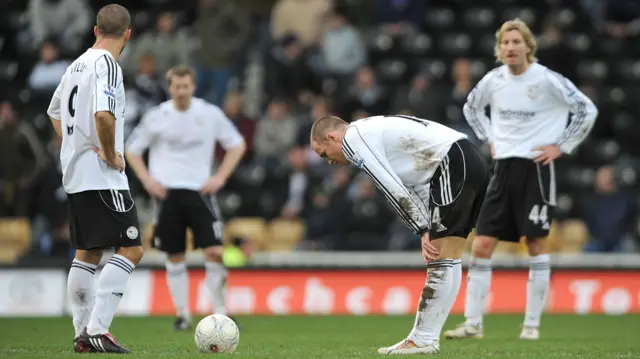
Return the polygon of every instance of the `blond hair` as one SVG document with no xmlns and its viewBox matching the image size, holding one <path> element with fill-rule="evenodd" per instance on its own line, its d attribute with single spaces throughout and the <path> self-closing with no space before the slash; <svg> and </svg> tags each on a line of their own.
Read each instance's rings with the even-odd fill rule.
<svg viewBox="0 0 640 359">
<path fill-rule="evenodd" d="M 189 76 L 195 83 L 196 77 L 195 71 L 191 68 L 185 65 L 178 65 L 168 70 L 166 74 L 166 79 L 168 83 L 170 86 L 172 81 L 171 81 L 173 77 L 182 77 Z"/>
<path fill-rule="evenodd" d="M 537 61 L 536 55 L 537 43 L 533 34 L 525 22 L 518 18 L 517 19 L 506 21 L 495 34 L 496 40 L 494 49 L 494 53 L 497 62 L 501 62 L 504 63 L 504 59 L 501 54 L 500 49 L 500 44 L 505 33 L 511 31 L 515 30 L 519 31 L 523 38 L 525 43 L 530 50 L 530 51 L 527 55 L 527 59 L 530 64 Z"/>
</svg>

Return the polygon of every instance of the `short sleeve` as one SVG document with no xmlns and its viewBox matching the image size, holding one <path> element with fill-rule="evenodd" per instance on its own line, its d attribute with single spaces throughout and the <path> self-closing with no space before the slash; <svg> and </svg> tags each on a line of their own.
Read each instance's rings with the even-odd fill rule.
<svg viewBox="0 0 640 359">
<path fill-rule="evenodd" d="M 138 155 L 142 155 L 147 148 L 151 145 L 155 136 L 152 127 L 152 123 L 151 123 L 154 111 L 148 111 L 143 117 L 139 124 L 134 130 L 129 137 L 126 144 L 126 151 Z"/>
<path fill-rule="evenodd" d="M 50 118 L 57 120 L 61 120 L 61 113 L 60 109 L 61 105 L 61 99 L 60 101 L 64 80 L 64 74 L 53 95 L 48 108 L 47 113 Z"/>
<path fill-rule="evenodd" d="M 214 106 L 214 114 L 216 121 L 216 127 L 215 132 L 216 139 L 220 144 L 223 149 L 227 150 L 234 147 L 238 146 L 244 143 L 244 139 L 230 119 L 218 108 Z"/>
<path fill-rule="evenodd" d="M 112 113 L 115 117 L 117 104 L 117 87 L 119 74 L 120 72 L 117 64 L 111 57 L 104 55 L 97 59 L 95 64 L 96 72 L 95 87 L 94 92 L 95 96 L 94 101 L 94 113 L 106 111 Z"/>
</svg>

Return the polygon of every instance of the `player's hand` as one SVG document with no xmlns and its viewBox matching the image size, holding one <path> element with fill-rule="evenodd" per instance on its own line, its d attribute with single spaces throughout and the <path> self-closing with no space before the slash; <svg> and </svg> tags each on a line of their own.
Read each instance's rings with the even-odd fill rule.
<svg viewBox="0 0 640 359">
<path fill-rule="evenodd" d="M 421 239 L 422 249 L 422 253 L 424 257 L 427 262 L 433 260 L 437 259 L 439 255 L 439 250 L 430 242 L 429 233 L 427 232 L 422 235 Z"/>
<path fill-rule="evenodd" d="M 103 151 L 96 147 L 92 147 L 93 151 L 110 167 L 119 171 L 119 172 L 123 172 L 125 168 L 126 164 L 124 158 L 124 157 L 121 153 L 117 152 L 116 155 L 116 159 L 114 160 L 108 160 L 105 155 Z"/>
<path fill-rule="evenodd" d="M 165 187 L 154 179 L 149 177 L 142 183 L 146 191 L 153 197 L 159 199 L 165 199 L 167 195 L 167 191 Z"/>
<path fill-rule="evenodd" d="M 558 158 L 562 155 L 562 151 L 560 149 L 557 145 L 553 144 L 554 145 L 549 145 L 541 146 L 534 148 L 534 151 L 540 151 L 534 159 L 534 162 L 539 163 L 543 163 L 543 165 L 548 165 L 554 160 Z"/>
<path fill-rule="evenodd" d="M 224 186 L 226 181 L 220 176 L 215 176 L 209 177 L 209 178 L 203 185 L 201 189 L 201 194 L 206 195 L 212 195 L 216 193 Z"/>
<path fill-rule="evenodd" d="M 495 147 L 493 143 L 488 144 L 490 145 L 490 152 L 491 158 L 495 158 Z"/>
</svg>

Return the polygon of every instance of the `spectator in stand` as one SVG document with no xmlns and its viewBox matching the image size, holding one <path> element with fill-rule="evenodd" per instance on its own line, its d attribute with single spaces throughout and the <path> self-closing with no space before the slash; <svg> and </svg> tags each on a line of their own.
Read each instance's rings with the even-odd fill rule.
<svg viewBox="0 0 640 359">
<path fill-rule="evenodd" d="M 233 0 L 200 0 L 198 14 L 194 26 L 194 30 L 200 44 L 195 53 L 195 59 L 197 66 L 197 85 L 196 96 L 207 99 L 217 105 L 222 105 L 227 89 L 228 83 L 232 75 L 234 64 L 241 56 L 240 52 L 248 38 L 251 25 L 249 15 Z M 214 92 L 210 96 L 208 92 Z"/>
<path fill-rule="evenodd" d="M 151 108 L 163 102 L 168 98 L 163 88 L 164 78 L 164 74 L 157 71 L 157 64 L 155 56 L 151 53 L 144 53 L 138 59 L 138 63 L 137 70 L 131 81 L 127 94 L 131 96 L 132 101 L 135 101 L 140 113 L 145 113 Z"/>
<path fill-rule="evenodd" d="M 640 33 L 640 2 L 636 0 L 618 0 L 614 1 L 607 1 L 605 11 L 605 32 L 612 37 L 620 38 L 637 37 Z"/>
<path fill-rule="evenodd" d="M 271 22 L 271 33 L 273 38 L 277 41 L 292 33 L 296 38 L 300 40 L 300 45 L 304 48 L 317 44 L 322 30 L 322 22 L 325 16 L 333 7 L 333 0 L 278 0 L 272 9 Z"/>
<path fill-rule="evenodd" d="M 336 246 L 346 235 L 345 228 L 349 215 L 349 211 L 351 207 L 351 201 L 348 194 L 351 181 L 351 169 L 347 167 L 333 167 L 331 174 L 325 177 L 325 180 L 310 193 L 310 200 L 305 214 L 306 230 L 305 239 L 299 244 L 298 248 L 305 250 L 327 250 L 334 249 Z M 331 223 L 330 227 L 326 223 Z"/>
<path fill-rule="evenodd" d="M 471 61 L 465 58 L 459 58 L 454 61 L 451 76 L 453 85 L 449 92 L 450 97 L 444 101 L 447 103 L 446 112 L 446 125 L 460 132 L 464 133 L 468 136 L 469 140 L 481 146 L 482 144 L 477 137 L 465 118 L 462 109 L 469 93 L 473 88 L 473 78 L 471 66 Z"/>
<path fill-rule="evenodd" d="M 39 60 L 32 70 L 28 80 L 29 87 L 36 98 L 49 99 L 53 94 L 62 76 L 65 72 L 67 67 L 70 65 L 70 61 L 60 59 L 57 45 L 52 41 L 46 41 L 42 43 L 40 50 Z"/>
<path fill-rule="evenodd" d="M 70 236 L 69 231 L 67 194 L 62 185 L 62 173 L 60 161 L 60 151 L 63 139 L 54 132 L 51 139 L 46 147 L 47 165 L 39 177 L 37 187 L 37 206 L 39 214 L 45 219 L 47 232 L 40 234 L 38 246 L 39 251 L 52 256 L 67 257 L 70 251 L 69 240 Z"/>
<path fill-rule="evenodd" d="M 285 100 L 279 99 L 275 99 L 268 105 L 266 116 L 257 122 L 254 140 L 254 152 L 257 159 L 265 164 L 268 169 L 273 169 L 280 165 L 282 155 L 289 152 L 294 146 L 298 128 L 298 124 L 295 118 L 290 114 L 288 106 Z"/>
<path fill-rule="evenodd" d="M 376 9 L 376 17 L 377 23 L 381 25 L 382 32 L 390 36 L 398 38 L 410 38 L 416 35 L 422 27 L 424 18 L 427 11 L 425 3 L 428 1 L 424 0 L 377 0 Z"/>
<path fill-rule="evenodd" d="M 336 246 L 337 250 L 375 251 L 386 250 L 389 246 L 388 231 L 394 219 L 394 215 L 388 206 L 387 202 L 376 189 L 372 181 L 368 178 L 360 175 L 355 181 L 353 201 L 347 216 L 346 225 L 346 236 Z"/>
<path fill-rule="evenodd" d="M 243 99 L 241 94 L 237 92 L 228 92 L 225 98 L 223 109 L 225 114 L 234 124 L 242 136 L 245 140 L 246 148 L 245 154 L 241 163 L 245 163 L 250 162 L 253 158 L 253 144 L 255 133 L 255 129 L 256 125 L 254 120 L 248 117 L 243 110 Z M 216 160 L 219 164 L 224 155 L 224 151 L 218 143 L 216 151 Z"/>
<path fill-rule="evenodd" d="M 434 87 L 434 85 L 426 74 L 420 73 L 413 78 L 410 86 L 402 87 L 396 94 L 393 104 L 392 109 L 394 113 L 410 114 L 415 116 L 433 121 L 442 123 L 445 117 L 445 110 L 443 92 L 441 88 Z"/>
<path fill-rule="evenodd" d="M 286 201 L 281 212 L 282 217 L 286 218 L 307 217 L 308 208 L 314 188 L 322 181 L 309 167 L 307 159 L 306 149 L 298 147 L 291 150 L 288 155 L 289 163 L 289 174 L 287 184 Z"/>
<path fill-rule="evenodd" d="M 537 56 L 540 63 L 554 71 L 562 74 L 573 82 L 577 81 L 576 65 L 577 63 L 576 55 L 570 47 L 566 45 L 563 39 L 564 35 L 561 26 L 550 18 L 544 25 L 542 33 L 537 42 L 538 45 Z"/>
<path fill-rule="evenodd" d="M 23 47 L 29 51 L 39 48 L 44 41 L 55 37 L 66 52 L 75 52 L 80 50 L 83 41 L 90 32 L 92 24 L 92 13 L 86 0 L 29 0 L 29 11 L 30 25 L 27 31 L 19 34 L 19 41 Z"/>
<path fill-rule="evenodd" d="M 296 146 L 308 148 L 310 145 L 310 139 L 309 134 L 312 127 L 314 121 L 319 118 L 329 115 L 329 111 L 328 100 L 322 97 L 316 97 L 314 101 L 309 114 L 305 116 L 303 116 L 301 121 L 299 121 L 299 129 L 296 138 Z"/>
<path fill-rule="evenodd" d="M 31 216 L 31 191 L 41 173 L 47 166 L 47 159 L 45 150 L 32 126 L 19 118 L 10 102 L 6 101 L 0 103 L 0 217 L 7 216 Z"/>
<path fill-rule="evenodd" d="M 343 117 L 348 118 L 353 118 L 355 112 L 361 110 L 369 114 L 384 114 L 388 111 L 390 103 L 386 89 L 377 83 L 376 75 L 372 68 L 368 67 L 364 67 L 357 72 L 355 85 L 350 92 L 342 106 Z"/>
<path fill-rule="evenodd" d="M 157 72 L 163 76 L 172 67 L 182 64 L 189 64 L 192 50 L 192 43 L 191 38 L 186 29 L 177 27 L 176 22 L 175 14 L 168 11 L 158 13 L 155 29 L 145 32 L 136 40 L 132 43 L 132 54 L 128 56 L 129 68 L 129 73 L 134 73 L 139 69 L 139 65 L 142 57 L 151 55 L 155 60 L 155 65 Z"/>
<path fill-rule="evenodd" d="M 286 34 L 272 50 L 267 60 L 266 71 L 265 91 L 269 99 L 276 97 L 283 98 L 297 99 L 302 103 L 310 104 L 313 98 L 313 94 L 319 92 L 319 87 L 316 79 L 308 63 L 307 58 L 303 53 L 303 48 L 296 35 L 290 34 Z"/>
<path fill-rule="evenodd" d="M 344 15 L 335 11 L 328 14 L 325 27 L 322 38 L 321 46 L 322 61 L 324 69 L 329 77 L 335 78 L 338 82 L 338 87 L 343 87 L 343 83 L 349 83 L 352 77 L 361 67 L 365 65 L 367 58 L 367 51 L 364 43 L 358 31 L 355 27 L 348 23 Z"/>
<path fill-rule="evenodd" d="M 634 194 L 620 189 L 616 182 L 614 169 L 609 166 L 599 168 L 596 174 L 595 193 L 584 198 L 580 206 L 581 216 L 588 228 L 591 238 L 585 249 L 590 252 L 619 252 L 624 239 L 635 231 L 636 221 L 638 210 Z"/>
</svg>

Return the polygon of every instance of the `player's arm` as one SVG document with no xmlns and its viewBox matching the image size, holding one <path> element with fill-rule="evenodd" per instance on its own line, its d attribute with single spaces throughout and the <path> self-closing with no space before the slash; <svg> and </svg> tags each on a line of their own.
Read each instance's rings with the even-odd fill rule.
<svg viewBox="0 0 640 359">
<path fill-rule="evenodd" d="M 579 144 L 583 142 L 590 132 L 594 125 L 598 114 L 598 111 L 594 103 L 569 80 L 563 76 L 555 72 L 547 71 L 547 77 L 550 88 L 550 94 L 561 103 L 566 104 L 569 108 L 572 115 L 571 121 L 569 125 L 555 143 L 562 152 L 568 154 L 572 153 Z"/>
<path fill-rule="evenodd" d="M 94 113 L 96 124 L 96 129 L 100 145 L 101 158 L 111 167 L 123 170 L 118 162 L 124 162 L 123 159 L 119 159 L 115 144 L 116 121 L 117 95 L 117 80 L 121 75 L 118 66 L 113 59 L 105 55 L 96 60 L 96 75 L 94 93 Z"/>
<path fill-rule="evenodd" d="M 143 155 L 153 141 L 154 136 L 151 125 L 151 119 L 153 111 L 148 111 L 143 117 L 140 123 L 133 131 L 129 137 L 125 145 L 125 155 L 128 163 L 134 173 L 143 184 L 150 178 L 149 172 L 144 162 Z"/>
<path fill-rule="evenodd" d="M 382 144 L 374 139 L 365 140 L 357 127 L 350 127 L 346 133 L 343 142 L 343 146 L 346 157 L 351 162 L 366 172 L 385 196 L 391 206 L 410 229 L 416 234 L 421 236 L 429 230 L 430 225 L 428 213 L 424 213 L 429 209 L 422 208 L 401 181 L 390 165 L 382 148 Z"/>
<path fill-rule="evenodd" d="M 138 178 L 147 192 L 153 197 L 161 199 L 165 198 L 167 193 L 163 185 L 156 181 L 150 174 L 143 158 L 143 153 L 153 144 L 155 136 L 152 126 L 154 112 L 151 110 L 144 115 L 139 125 L 134 130 L 130 136 L 125 146 L 125 154 L 128 164 L 134 173 Z"/>
<path fill-rule="evenodd" d="M 489 86 L 492 76 L 496 73 L 493 71 L 484 76 L 481 80 L 468 95 L 467 100 L 463 107 L 463 112 L 466 119 L 480 140 L 490 142 L 492 137 L 490 119 L 486 116 L 485 111 L 490 102 L 490 95 Z"/>
<path fill-rule="evenodd" d="M 246 151 L 246 145 L 244 139 L 233 124 L 220 109 L 214 107 L 214 115 L 217 120 L 216 129 L 216 139 L 225 151 L 223 159 L 215 174 L 208 182 L 202 190 L 208 193 L 215 193 L 219 188 L 223 186 L 235 170 L 240 162 Z"/>
<path fill-rule="evenodd" d="M 60 112 L 61 102 L 60 98 L 64 81 L 64 75 L 61 81 L 54 92 L 48 108 L 47 113 L 54 128 L 58 136 L 62 137 L 61 113 Z"/>
</svg>

